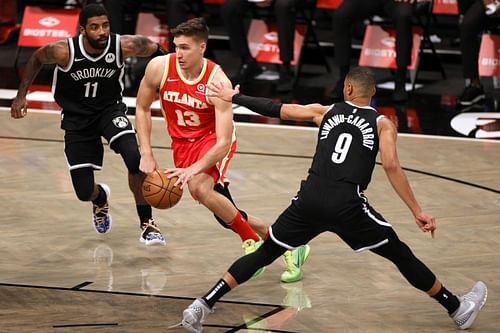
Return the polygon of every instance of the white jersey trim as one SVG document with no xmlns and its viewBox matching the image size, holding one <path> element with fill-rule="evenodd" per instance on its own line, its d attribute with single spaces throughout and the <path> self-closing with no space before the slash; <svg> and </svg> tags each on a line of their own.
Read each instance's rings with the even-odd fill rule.
<svg viewBox="0 0 500 333">
<path fill-rule="evenodd" d="M 117 139 L 126 134 L 135 134 L 135 130 L 133 129 L 131 130 L 126 130 L 119 133 L 112 137 L 109 141 L 109 145 L 110 145 Z"/>
<path fill-rule="evenodd" d="M 380 242 L 373 245 L 364 247 L 356 250 L 353 252 L 359 253 L 364 251 L 369 250 L 376 248 L 377 248 L 388 243 L 389 241 L 388 239 L 384 239 L 384 240 Z"/>
<path fill-rule="evenodd" d="M 368 105 L 366 106 L 360 106 L 348 101 L 346 101 L 344 102 L 354 107 L 358 108 L 367 109 L 367 108 L 376 111 L 376 109 Z"/>
<path fill-rule="evenodd" d="M 78 41 L 80 49 L 81 52 L 84 57 L 93 62 L 96 62 L 103 58 L 105 56 L 106 56 L 109 50 L 111 41 L 111 35 L 108 36 L 108 42 L 106 47 L 104 51 L 97 57 L 93 57 L 88 54 L 85 49 L 83 43 L 83 36 L 80 34 L 78 38 Z"/>
<path fill-rule="evenodd" d="M 272 230 L 272 226 L 269 226 L 268 231 L 269 229 L 269 235 L 270 237 L 274 242 L 280 246 L 285 248 L 289 250 L 293 250 L 294 248 L 294 247 L 280 241 L 275 237 Z"/>
<path fill-rule="evenodd" d="M 97 165 L 90 163 L 82 163 L 84 164 L 79 164 L 71 166 L 72 165 L 68 165 L 70 171 L 73 170 L 90 167 L 96 170 L 101 170 L 102 168 L 102 166 Z"/>
</svg>

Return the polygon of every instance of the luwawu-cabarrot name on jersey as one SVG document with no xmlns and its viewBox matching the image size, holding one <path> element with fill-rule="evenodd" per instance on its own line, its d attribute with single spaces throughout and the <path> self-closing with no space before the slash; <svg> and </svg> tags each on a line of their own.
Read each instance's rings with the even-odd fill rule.
<svg viewBox="0 0 500 333">
<path fill-rule="evenodd" d="M 117 69 L 103 68 L 86 68 L 81 70 L 77 70 L 74 72 L 69 74 L 76 81 L 80 81 L 78 80 L 85 79 L 99 77 L 110 78 L 115 74 L 116 70 Z"/>
<path fill-rule="evenodd" d="M 321 133 L 320 140 L 326 139 L 333 128 L 342 123 L 347 123 L 353 125 L 360 130 L 363 137 L 363 145 L 373 151 L 374 141 L 374 129 L 367 120 L 362 117 L 353 115 L 352 114 L 346 117 L 344 114 L 336 114 L 325 121 L 321 129 Z"/>
</svg>

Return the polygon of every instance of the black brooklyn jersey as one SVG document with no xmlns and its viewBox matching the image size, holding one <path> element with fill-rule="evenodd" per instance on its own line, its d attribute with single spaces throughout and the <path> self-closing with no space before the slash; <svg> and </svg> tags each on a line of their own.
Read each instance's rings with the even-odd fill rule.
<svg viewBox="0 0 500 333">
<path fill-rule="evenodd" d="M 377 119 L 382 116 L 373 108 L 368 106 L 360 107 L 348 102 L 342 102 L 333 105 L 326 113 L 319 128 L 318 141 L 314 158 L 309 172 L 325 180 L 344 181 L 360 185 L 362 189 L 366 189 L 371 179 L 379 144 L 377 128 Z"/>
<path fill-rule="evenodd" d="M 81 35 L 68 39 L 69 55 L 70 60 L 66 68 L 55 66 L 52 89 L 55 100 L 63 109 L 62 129 L 74 130 L 83 128 L 90 124 L 111 107 L 115 107 L 121 103 L 123 86 L 122 80 L 124 69 L 120 44 L 120 36 L 116 34 L 110 34 L 107 47 L 102 54 L 94 57 L 85 51 L 83 45 L 83 39 Z"/>
</svg>

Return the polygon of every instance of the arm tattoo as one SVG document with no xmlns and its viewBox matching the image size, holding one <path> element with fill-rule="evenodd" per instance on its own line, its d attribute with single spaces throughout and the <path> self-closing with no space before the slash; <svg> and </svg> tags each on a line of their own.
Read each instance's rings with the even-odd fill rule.
<svg viewBox="0 0 500 333">
<path fill-rule="evenodd" d="M 150 45 L 154 44 L 147 38 L 142 36 L 134 35 L 130 40 L 132 45 L 131 46 L 132 50 L 133 49 L 132 53 L 137 56 L 148 56 L 150 55 L 155 51 L 151 49 Z"/>
</svg>

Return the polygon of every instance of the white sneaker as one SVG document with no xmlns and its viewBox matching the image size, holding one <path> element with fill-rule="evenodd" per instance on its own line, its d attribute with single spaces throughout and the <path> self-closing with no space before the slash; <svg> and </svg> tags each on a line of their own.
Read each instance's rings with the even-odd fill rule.
<svg viewBox="0 0 500 333">
<path fill-rule="evenodd" d="M 455 322 L 459 329 L 465 330 L 471 326 L 476 318 L 480 310 L 486 302 L 487 296 L 487 286 L 481 281 L 477 281 L 471 290 L 471 291 L 461 296 L 458 296 L 460 304 L 459 308 L 450 316 Z"/>
<path fill-rule="evenodd" d="M 201 298 L 197 299 L 183 311 L 183 318 L 181 324 L 181 326 L 190 332 L 197 333 L 201 333 L 203 328 L 202 325 L 209 313 L 213 312 Z"/>
<path fill-rule="evenodd" d="M 147 246 L 156 245 L 156 244 L 161 245 L 166 245 L 166 241 L 159 228 L 151 217 L 148 221 L 142 223 L 141 226 L 142 232 L 141 232 L 139 240 Z"/>
</svg>

